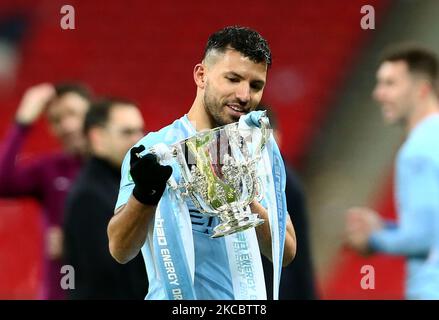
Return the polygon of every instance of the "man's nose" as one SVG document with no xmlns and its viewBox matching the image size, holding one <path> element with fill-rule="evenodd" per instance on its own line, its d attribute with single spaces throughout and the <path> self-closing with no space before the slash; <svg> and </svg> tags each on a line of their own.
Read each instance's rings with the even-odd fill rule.
<svg viewBox="0 0 439 320">
<path fill-rule="evenodd" d="M 72 117 L 64 117 L 61 121 L 61 126 L 65 132 L 71 132 L 77 130 L 77 120 Z"/>
<path fill-rule="evenodd" d="M 242 83 L 241 83 L 237 89 L 236 94 L 237 99 L 238 99 L 241 104 L 247 104 L 250 100 L 251 95 L 250 92 L 250 85 L 244 82 Z"/>
</svg>

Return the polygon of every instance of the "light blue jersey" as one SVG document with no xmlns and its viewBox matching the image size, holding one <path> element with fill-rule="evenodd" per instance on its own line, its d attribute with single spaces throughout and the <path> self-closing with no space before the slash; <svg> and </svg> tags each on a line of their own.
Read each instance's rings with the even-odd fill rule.
<svg viewBox="0 0 439 320">
<path fill-rule="evenodd" d="M 426 276 L 426 259 L 433 244 L 434 237 L 439 237 L 439 222 L 435 231 L 435 223 L 439 218 L 439 115 L 433 115 L 424 120 L 413 129 L 408 138 L 398 153 L 396 167 L 396 201 L 399 220 L 398 225 L 393 227 L 389 226 L 372 234 L 369 240 L 370 247 L 374 250 L 389 254 L 402 255 L 407 257 L 406 293 L 406 297 L 410 299 L 423 299 L 431 296 L 430 282 L 436 282 L 439 289 L 439 261 L 433 266 L 435 276 L 431 277 L 434 272 L 429 271 L 430 276 Z M 435 243 L 439 251 L 439 238 Z M 439 297 L 438 290 L 435 297 Z"/>
<path fill-rule="evenodd" d="M 194 287 L 197 299 L 203 299 L 207 300 L 218 299 L 225 300 L 234 299 L 232 282 L 224 238 L 220 238 L 214 239 L 210 238 L 213 229 L 218 223 L 218 218 L 202 216 L 190 201 L 187 203 L 192 223 L 192 228 L 195 257 L 195 270 Z M 150 133 L 139 141 L 135 146 L 144 145 L 147 150 L 159 143 L 163 143 L 170 145 L 192 136 L 196 133 L 195 129 L 185 115 L 170 125 L 157 132 Z M 144 246 L 142 248 L 142 252 L 146 267 L 149 281 L 149 291 L 146 299 L 158 300 L 166 299 L 163 283 L 158 279 L 156 267 L 154 260 L 153 245 L 151 239 L 147 239 Z M 132 193 L 134 187 L 134 183 L 129 175 L 130 165 L 130 153 L 128 152 L 123 162 L 122 169 L 122 175 L 119 194 L 116 206 L 117 208 L 126 203 Z M 178 182 L 178 177 L 174 176 Z M 173 168 L 175 173 L 178 171 Z M 149 227 L 152 228 L 152 222 Z"/>
</svg>

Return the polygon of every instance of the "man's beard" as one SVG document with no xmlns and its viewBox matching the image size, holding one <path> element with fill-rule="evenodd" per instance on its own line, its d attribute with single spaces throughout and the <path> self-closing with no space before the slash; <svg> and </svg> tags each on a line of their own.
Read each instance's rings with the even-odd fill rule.
<svg viewBox="0 0 439 320">
<path fill-rule="evenodd" d="M 217 127 L 225 125 L 229 123 L 225 118 L 225 115 L 221 113 L 224 111 L 224 107 L 221 102 L 217 100 L 211 92 L 209 83 L 207 81 L 204 96 L 204 104 L 205 110 L 213 124 L 214 127 Z"/>
<path fill-rule="evenodd" d="M 213 123 L 215 128 L 216 127 L 222 126 L 239 121 L 239 117 L 234 117 L 227 114 L 225 110 L 227 101 L 222 102 L 216 99 L 214 95 L 210 93 L 210 87 L 207 82 L 204 97 L 204 106 L 207 113 L 209 117 Z"/>
<path fill-rule="evenodd" d="M 207 113 L 209 117 L 213 123 L 215 128 L 216 127 L 222 126 L 233 122 L 227 120 L 225 115 L 223 114 L 222 113 L 224 107 L 220 102 L 216 100 L 212 97 L 205 93 L 204 98 L 204 105 Z"/>
</svg>

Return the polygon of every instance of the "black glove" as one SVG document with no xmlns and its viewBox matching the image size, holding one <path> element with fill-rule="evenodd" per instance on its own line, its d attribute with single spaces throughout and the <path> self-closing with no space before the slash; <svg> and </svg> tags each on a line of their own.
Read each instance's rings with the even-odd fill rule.
<svg viewBox="0 0 439 320">
<path fill-rule="evenodd" d="M 133 147 L 130 151 L 130 174 L 135 184 L 133 192 L 133 196 L 140 202 L 147 205 L 157 205 L 165 189 L 167 181 L 172 174 L 172 170 L 171 166 L 164 166 L 160 165 L 155 155 L 151 154 L 147 154 L 140 158 L 140 153 L 145 150 L 145 146 L 141 145 L 138 147 Z"/>
</svg>

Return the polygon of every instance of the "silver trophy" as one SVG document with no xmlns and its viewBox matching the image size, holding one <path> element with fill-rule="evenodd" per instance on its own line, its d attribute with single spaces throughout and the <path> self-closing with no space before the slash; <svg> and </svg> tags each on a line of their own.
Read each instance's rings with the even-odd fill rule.
<svg viewBox="0 0 439 320">
<path fill-rule="evenodd" d="M 220 237 L 261 225 L 265 221 L 259 218 L 257 214 L 252 213 L 249 205 L 255 198 L 260 200 L 263 193 L 261 180 L 258 176 L 257 168 L 262 156 L 262 151 L 269 137 L 270 131 L 268 118 L 264 115 L 260 119 L 260 128 L 247 126 L 244 128 L 237 122 L 210 130 L 197 133 L 196 135 L 171 146 L 170 149 L 172 156 L 178 163 L 181 173 L 180 183 L 171 187 L 183 197 L 189 197 L 197 209 L 203 214 L 219 217 L 220 223 L 214 228 L 212 238 Z"/>
</svg>

